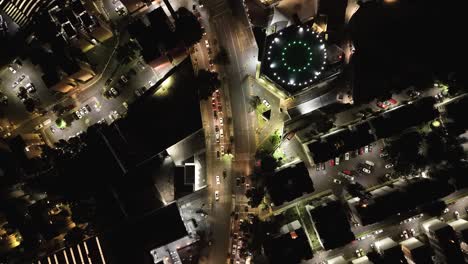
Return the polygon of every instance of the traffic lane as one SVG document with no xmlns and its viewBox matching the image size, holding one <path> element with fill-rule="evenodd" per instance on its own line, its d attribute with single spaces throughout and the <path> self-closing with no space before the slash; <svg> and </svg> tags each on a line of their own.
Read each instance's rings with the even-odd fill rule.
<svg viewBox="0 0 468 264">
<path fill-rule="evenodd" d="M 232 74 L 229 75 L 229 81 L 232 115 L 239 118 L 233 118 L 233 122 L 236 139 L 236 154 L 247 153 L 251 153 L 251 140 L 254 140 L 250 136 L 251 133 L 245 133 L 245 129 L 249 130 L 251 126 L 249 123 L 245 101 L 246 99 L 244 89 L 240 84 L 242 83 L 242 76 L 240 70 L 240 66 L 243 62 L 239 62 L 237 51 L 239 49 L 236 45 L 236 43 L 233 39 L 231 31 L 231 27 L 225 27 L 226 23 L 230 23 L 233 21 L 226 21 L 225 15 L 218 20 L 215 20 L 214 25 L 219 37 L 221 35 L 220 41 L 225 48 L 230 52 L 231 63 L 227 67 Z M 230 24 L 234 26 L 236 23 Z M 241 89 L 237 88 L 241 86 Z"/>
</svg>

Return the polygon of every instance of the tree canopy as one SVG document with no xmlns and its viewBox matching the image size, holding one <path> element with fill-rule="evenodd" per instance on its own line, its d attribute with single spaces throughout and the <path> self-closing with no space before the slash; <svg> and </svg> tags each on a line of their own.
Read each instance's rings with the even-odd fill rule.
<svg viewBox="0 0 468 264">
<path fill-rule="evenodd" d="M 201 39 L 203 32 L 201 25 L 196 16 L 187 9 L 182 7 L 177 10 L 177 18 L 175 23 L 176 25 L 176 34 L 180 40 L 182 40 L 186 46 L 191 46 L 196 43 Z"/>
<path fill-rule="evenodd" d="M 198 73 L 196 80 L 196 84 L 198 89 L 200 98 L 203 99 L 208 99 L 210 95 L 211 96 L 214 91 L 220 87 L 221 83 L 218 77 L 218 73 L 205 70 L 200 70 Z"/>
</svg>

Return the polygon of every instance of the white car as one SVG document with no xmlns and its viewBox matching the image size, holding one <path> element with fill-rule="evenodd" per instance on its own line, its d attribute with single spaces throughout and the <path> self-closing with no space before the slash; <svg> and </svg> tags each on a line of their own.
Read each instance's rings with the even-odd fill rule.
<svg viewBox="0 0 468 264">
<path fill-rule="evenodd" d="M 216 183 L 219 184 L 220 184 L 220 176 L 218 175 L 216 175 Z"/>
<path fill-rule="evenodd" d="M 367 153 L 369 152 L 369 147 L 367 144 L 364 148 L 364 152 Z"/>
<path fill-rule="evenodd" d="M 215 200 L 218 201 L 219 201 L 219 191 L 215 191 Z"/>
<path fill-rule="evenodd" d="M 121 78 L 122 82 L 127 83 L 128 81 L 128 80 L 125 75 L 122 75 Z"/>
<path fill-rule="evenodd" d="M 337 184 L 342 184 L 341 180 L 335 179 L 333 179 L 333 182 Z"/>
<path fill-rule="evenodd" d="M 219 119 L 219 123 L 222 127 L 223 125 L 223 119 L 221 116 Z"/>
<path fill-rule="evenodd" d="M 402 238 L 408 239 L 409 237 L 408 232 L 405 230 L 404 229 L 401 235 Z"/>
<path fill-rule="evenodd" d="M 220 147 L 221 155 L 224 155 L 225 153 L 225 151 L 224 146 L 222 146 Z"/>
<path fill-rule="evenodd" d="M 391 164 L 386 164 L 385 167 L 387 169 L 389 169 L 393 167 L 395 165 Z"/>
<path fill-rule="evenodd" d="M 83 116 L 81 112 L 81 109 L 77 111 L 76 110 L 75 115 L 79 118 L 77 119 L 81 119 Z"/>
<path fill-rule="evenodd" d="M 42 123 L 36 126 L 35 127 L 34 129 L 37 130 L 39 130 L 43 128 L 43 124 Z"/>
<path fill-rule="evenodd" d="M 205 40 L 205 45 L 208 49 L 210 45 L 209 46 L 209 41 L 207 40 Z"/>
<path fill-rule="evenodd" d="M 364 170 L 362 171 L 368 174 L 372 173 L 371 172 L 369 169 L 365 168 L 361 169 Z"/>
<path fill-rule="evenodd" d="M 345 160 L 349 160 L 350 158 L 350 154 L 351 153 L 347 152 L 345 154 Z"/>
<path fill-rule="evenodd" d="M 335 159 L 335 165 L 339 165 L 340 159 L 341 158 L 337 157 Z"/>
<path fill-rule="evenodd" d="M 148 83 L 150 86 L 151 87 L 155 84 L 151 79 Z"/>
<path fill-rule="evenodd" d="M 8 69 L 14 74 L 17 72 L 13 67 L 9 66 Z"/>
<path fill-rule="evenodd" d="M 223 129 L 221 127 L 220 132 L 220 138 L 223 139 L 224 137 Z"/>
<path fill-rule="evenodd" d="M 263 99 L 262 102 L 266 107 L 270 107 L 270 106 L 269 102 L 265 99 Z"/>
</svg>

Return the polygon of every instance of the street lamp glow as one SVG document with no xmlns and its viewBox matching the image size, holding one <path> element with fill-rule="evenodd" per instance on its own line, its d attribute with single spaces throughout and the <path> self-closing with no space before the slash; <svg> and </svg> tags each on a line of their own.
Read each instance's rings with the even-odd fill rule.
<svg viewBox="0 0 468 264">
<path fill-rule="evenodd" d="M 276 37 L 277 38 L 274 38 L 275 43 L 277 43 L 281 40 L 280 39 Z"/>
<path fill-rule="evenodd" d="M 326 47 L 325 46 L 323 43 L 320 47 L 321 51 L 322 50 Z"/>
<path fill-rule="evenodd" d="M 299 31 L 301 34 L 304 30 L 302 27 L 300 27 Z"/>
<path fill-rule="evenodd" d="M 271 63 L 270 66 L 270 68 L 273 68 L 277 65 L 275 63 Z"/>
</svg>

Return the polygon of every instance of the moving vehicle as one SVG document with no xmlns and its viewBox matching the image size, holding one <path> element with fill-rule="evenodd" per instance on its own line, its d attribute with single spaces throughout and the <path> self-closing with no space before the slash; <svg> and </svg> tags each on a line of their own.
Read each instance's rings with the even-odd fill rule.
<svg viewBox="0 0 468 264">
<path fill-rule="evenodd" d="M 220 116 L 219 121 L 220 126 L 223 126 L 223 118 L 221 117 Z"/>
<path fill-rule="evenodd" d="M 349 160 L 350 158 L 350 154 L 351 153 L 347 152 L 345 154 L 345 160 Z"/>
<path fill-rule="evenodd" d="M 218 201 L 219 201 L 219 191 L 215 191 L 215 200 Z"/>
<path fill-rule="evenodd" d="M 340 157 L 336 157 L 335 160 L 335 165 L 339 165 L 340 159 Z"/>
<path fill-rule="evenodd" d="M 219 186 L 220 182 L 220 176 L 218 175 L 216 175 L 216 182 Z"/>
<path fill-rule="evenodd" d="M 387 169 L 389 169 L 393 167 L 394 165 L 390 163 L 391 164 L 386 164 L 385 167 Z"/>
<path fill-rule="evenodd" d="M 366 160 L 365 163 L 366 164 L 372 167 L 376 166 L 375 165 L 374 163 L 368 160 Z"/>
<path fill-rule="evenodd" d="M 363 168 L 362 171 L 368 174 L 371 174 L 371 171 L 369 169 L 365 168 Z"/>
<path fill-rule="evenodd" d="M 333 182 L 337 184 L 342 184 L 342 181 L 337 179 L 333 179 Z"/>
<path fill-rule="evenodd" d="M 263 99 L 262 102 L 265 106 L 269 108 L 270 106 L 269 102 L 265 99 Z"/>
</svg>

